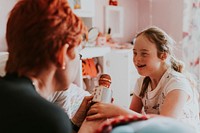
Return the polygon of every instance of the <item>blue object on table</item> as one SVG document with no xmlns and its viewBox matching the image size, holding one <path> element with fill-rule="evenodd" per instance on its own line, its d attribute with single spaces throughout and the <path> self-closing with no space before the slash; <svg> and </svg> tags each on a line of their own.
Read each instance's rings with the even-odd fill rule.
<svg viewBox="0 0 200 133">
<path fill-rule="evenodd" d="M 149 120 L 141 121 L 132 122 L 128 124 L 124 125 L 121 125 L 114 128 L 111 133 L 194 133 L 195 131 L 189 126 L 174 119 L 165 117 L 156 117 L 154 118 L 150 118 Z"/>
</svg>

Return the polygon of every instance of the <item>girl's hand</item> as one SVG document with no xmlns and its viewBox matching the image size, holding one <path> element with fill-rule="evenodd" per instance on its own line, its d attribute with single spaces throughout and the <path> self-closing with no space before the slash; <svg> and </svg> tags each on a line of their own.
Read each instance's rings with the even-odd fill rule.
<svg viewBox="0 0 200 133">
<path fill-rule="evenodd" d="M 121 115 L 120 114 L 121 110 L 123 110 L 123 109 L 113 104 L 103 103 L 99 103 L 101 102 L 97 103 L 96 103 L 91 106 L 87 114 L 86 120 L 94 120 L 101 119 L 105 119 L 113 117 Z"/>
</svg>

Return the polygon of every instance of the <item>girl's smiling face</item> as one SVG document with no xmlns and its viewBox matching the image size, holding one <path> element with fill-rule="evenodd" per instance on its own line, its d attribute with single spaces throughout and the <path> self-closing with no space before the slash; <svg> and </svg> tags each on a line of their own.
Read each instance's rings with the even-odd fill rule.
<svg viewBox="0 0 200 133">
<path fill-rule="evenodd" d="M 158 57 L 156 45 L 150 41 L 149 40 L 147 37 L 142 34 L 138 36 L 135 41 L 133 51 L 133 61 L 136 68 L 139 74 L 143 76 L 150 76 L 160 68 L 161 64 L 161 59 Z"/>
</svg>

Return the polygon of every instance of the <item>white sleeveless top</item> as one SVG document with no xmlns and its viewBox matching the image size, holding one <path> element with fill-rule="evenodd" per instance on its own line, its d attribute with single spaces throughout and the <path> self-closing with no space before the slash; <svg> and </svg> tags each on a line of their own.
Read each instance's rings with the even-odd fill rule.
<svg viewBox="0 0 200 133">
<path fill-rule="evenodd" d="M 184 75 L 180 73 L 173 70 L 174 69 L 169 68 L 163 75 L 160 80 L 158 84 L 154 90 L 151 89 L 151 87 L 150 82 L 144 97 L 143 99 L 142 97 L 142 101 L 144 108 L 145 113 L 150 114 L 160 114 L 160 111 L 164 102 L 166 95 L 173 90 L 177 89 L 185 91 L 190 97 L 183 109 L 180 113 L 177 119 L 191 125 L 200 132 L 199 112 L 199 106 L 197 96 L 195 93 L 195 92 L 191 87 L 190 83 Z M 143 81 L 145 77 L 140 77 L 136 83 L 135 89 L 133 91 L 135 95 L 139 97 L 139 96 L 142 86 Z"/>
</svg>

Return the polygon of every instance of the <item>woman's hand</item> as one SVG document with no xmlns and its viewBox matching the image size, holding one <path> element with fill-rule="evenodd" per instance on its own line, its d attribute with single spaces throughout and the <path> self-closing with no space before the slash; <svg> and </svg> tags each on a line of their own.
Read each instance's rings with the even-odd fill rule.
<svg viewBox="0 0 200 133">
<path fill-rule="evenodd" d="M 93 97 L 94 96 L 88 96 L 84 97 L 84 98 L 78 110 L 72 119 L 72 122 L 78 126 L 80 127 L 85 118 L 87 114 L 87 112 L 89 108 L 91 105 L 91 101 Z"/>
</svg>

